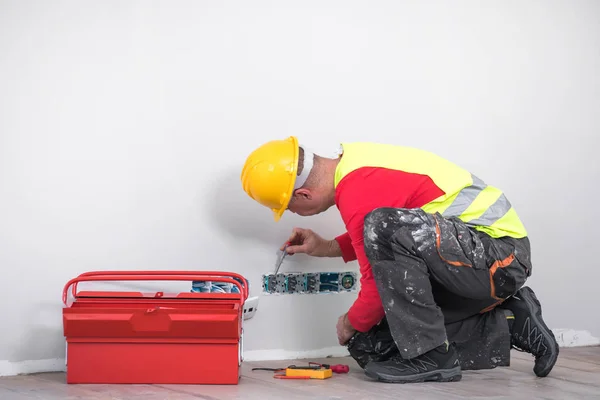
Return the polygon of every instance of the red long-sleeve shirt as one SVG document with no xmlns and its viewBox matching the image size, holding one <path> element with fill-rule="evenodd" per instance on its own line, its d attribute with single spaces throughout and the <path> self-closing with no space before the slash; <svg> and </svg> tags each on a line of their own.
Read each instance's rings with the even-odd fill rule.
<svg viewBox="0 0 600 400">
<path fill-rule="evenodd" d="M 363 167 L 352 172 L 344 177 L 337 186 L 336 191 L 335 201 L 346 227 L 347 232 L 336 238 L 343 254 L 343 260 L 347 262 L 359 260 L 361 289 L 356 300 L 348 312 L 348 318 L 353 327 L 359 331 L 366 332 L 384 317 L 384 309 L 374 279 L 371 266 L 365 255 L 363 236 L 364 217 L 370 212 L 378 207 L 418 208 L 444 194 L 444 193 L 428 176 L 383 168 L 375 167 Z"/>
</svg>

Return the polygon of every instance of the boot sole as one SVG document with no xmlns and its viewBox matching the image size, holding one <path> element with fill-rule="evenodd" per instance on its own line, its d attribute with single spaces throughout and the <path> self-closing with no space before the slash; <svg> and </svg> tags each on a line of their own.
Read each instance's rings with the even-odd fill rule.
<svg viewBox="0 0 600 400">
<path fill-rule="evenodd" d="M 531 319 L 534 324 L 542 328 L 541 331 L 545 341 L 550 345 L 548 349 L 550 352 L 550 360 L 547 365 L 543 370 L 536 373 L 537 377 L 546 377 L 552 370 L 558 358 L 559 352 L 559 347 L 552 332 L 543 321 L 538 318 L 538 312 L 541 317 L 541 307 L 533 296 L 531 289 L 529 290 L 524 290 L 518 295 L 525 300 L 528 307 L 531 311 Z"/>
<path fill-rule="evenodd" d="M 366 369 L 365 373 L 367 376 L 380 382 L 389 383 L 411 383 L 434 382 L 459 382 L 462 378 L 462 372 L 460 366 L 449 369 L 437 370 L 429 372 L 405 376 L 399 376 L 380 373 L 375 373 Z"/>
</svg>

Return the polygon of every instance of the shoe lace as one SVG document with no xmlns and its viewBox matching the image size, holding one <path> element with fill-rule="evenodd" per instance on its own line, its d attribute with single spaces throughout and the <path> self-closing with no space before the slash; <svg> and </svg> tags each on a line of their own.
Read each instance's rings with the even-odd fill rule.
<svg viewBox="0 0 600 400">
<path fill-rule="evenodd" d="M 402 367 L 407 368 L 416 373 L 423 372 L 433 369 L 439 368 L 438 363 L 431 358 L 425 355 L 420 356 L 412 359 L 403 359 L 399 357 L 393 360 L 395 364 Z"/>
<path fill-rule="evenodd" d="M 538 328 L 534 326 L 532 328 L 529 316 L 525 321 L 520 335 L 516 332 L 512 335 L 518 340 L 518 344 L 511 341 L 511 347 L 518 351 L 530 353 L 537 357 L 545 355 L 547 351 L 547 347 L 544 341 L 544 337 L 542 333 L 538 331 Z"/>
</svg>

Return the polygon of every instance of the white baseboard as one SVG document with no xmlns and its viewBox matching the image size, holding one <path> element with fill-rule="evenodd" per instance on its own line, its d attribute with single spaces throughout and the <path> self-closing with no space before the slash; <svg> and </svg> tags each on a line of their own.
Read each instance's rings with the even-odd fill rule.
<svg viewBox="0 0 600 400">
<path fill-rule="evenodd" d="M 294 360 L 295 359 L 316 359 L 330 357 L 343 357 L 349 355 L 347 349 L 342 346 L 335 346 L 321 349 L 304 351 L 298 351 L 279 349 L 249 350 L 244 352 L 244 361 Z M 45 359 L 43 360 L 32 360 L 17 362 L 12 362 L 5 360 L 0 360 L 0 376 L 11 376 L 23 374 L 28 374 L 44 372 L 65 372 L 65 359 Z M 580 331 L 569 329 L 553 329 L 553 332 L 560 347 L 579 347 L 600 345 L 600 339 L 595 337 L 588 331 Z"/>
<path fill-rule="evenodd" d="M 349 354 L 346 348 L 342 346 L 337 346 L 320 349 L 304 351 L 297 351 L 278 349 L 253 350 L 244 352 L 244 361 L 257 361 L 280 360 L 304 359 L 334 357 L 341 357 L 348 356 Z"/>
<path fill-rule="evenodd" d="M 60 372 L 65 371 L 65 359 L 45 359 L 41 360 L 31 360 L 16 362 L 12 362 L 5 360 L 0 360 L 0 376 L 13 376 L 23 374 L 30 374 L 44 372 Z"/>
<path fill-rule="evenodd" d="M 580 331 L 569 329 L 552 329 L 560 348 L 561 347 L 574 347 L 595 346 L 600 345 L 600 339 L 595 337 L 588 331 Z"/>
</svg>

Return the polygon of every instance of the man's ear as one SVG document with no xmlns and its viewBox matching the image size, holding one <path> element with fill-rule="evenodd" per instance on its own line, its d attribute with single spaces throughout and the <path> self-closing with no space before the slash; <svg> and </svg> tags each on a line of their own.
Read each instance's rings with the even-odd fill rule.
<svg viewBox="0 0 600 400">
<path fill-rule="evenodd" d="M 308 200 L 312 199 L 312 196 L 311 191 L 305 188 L 299 188 L 301 189 L 297 189 L 294 193 L 294 196 L 298 196 L 299 198 L 303 198 Z"/>
</svg>

